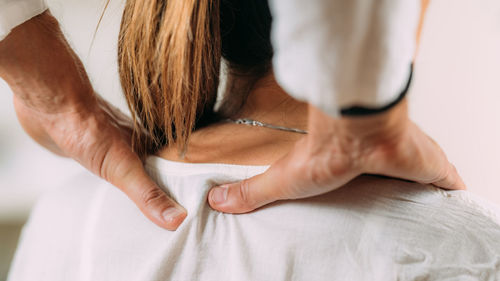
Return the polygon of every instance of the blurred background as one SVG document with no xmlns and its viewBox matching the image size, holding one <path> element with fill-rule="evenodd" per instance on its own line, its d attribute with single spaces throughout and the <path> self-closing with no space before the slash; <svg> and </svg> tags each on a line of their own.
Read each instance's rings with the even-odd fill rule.
<svg viewBox="0 0 500 281">
<path fill-rule="evenodd" d="M 500 0 L 432 0 L 425 21 L 419 53 L 415 63 L 415 75 L 410 94 L 410 113 L 413 119 L 441 145 L 464 179 L 470 191 L 500 205 L 500 40 Z M 51 188 L 71 183 L 77 174 L 85 172 L 77 163 L 52 155 L 40 147 L 25 135 L 17 122 L 12 103 L 12 94 L 6 84 L 0 79 L 0 280 L 4 280 L 23 224 L 38 196 Z M 117 37 L 124 0 L 112 0 L 96 33 L 95 29 L 106 3 L 102 0 L 47 0 L 53 14 L 59 21 L 70 43 L 84 63 L 96 91 L 126 112 L 127 108 L 121 92 L 117 73 L 116 56 Z M 96 40 L 91 45 L 94 34 Z"/>
</svg>

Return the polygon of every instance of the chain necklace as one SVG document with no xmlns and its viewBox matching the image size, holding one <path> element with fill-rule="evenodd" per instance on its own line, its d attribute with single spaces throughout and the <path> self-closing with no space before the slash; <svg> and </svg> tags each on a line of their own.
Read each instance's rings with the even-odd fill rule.
<svg viewBox="0 0 500 281">
<path fill-rule="evenodd" d="M 264 127 L 266 128 L 284 131 L 298 133 L 303 134 L 307 134 L 308 132 L 307 131 L 295 128 L 291 128 L 275 125 L 269 124 L 254 120 L 246 118 L 242 118 L 238 119 L 226 119 L 225 121 L 237 124 L 242 124 L 250 126 Z"/>
</svg>

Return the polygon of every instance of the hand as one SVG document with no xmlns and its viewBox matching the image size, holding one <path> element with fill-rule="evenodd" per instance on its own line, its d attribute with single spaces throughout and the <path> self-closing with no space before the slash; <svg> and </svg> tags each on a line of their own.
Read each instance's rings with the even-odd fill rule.
<svg viewBox="0 0 500 281">
<path fill-rule="evenodd" d="M 82 64 L 65 40 L 55 19 L 47 12 L 14 29 L 8 37 L 0 42 L 0 77 L 4 78 L 14 92 L 14 101 L 19 120 L 27 132 L 39 143 L 57 154 L 73 158 L 97 175 L 103 178 L 119 188 L 128 195 L 148 218 L 159 226 L 174 231 L 187 215 L 185 210 L 165 194 L 148 176 L 139 157 L 132 150 L 130 145 L 131 135 L 130 119 L 125 116 L 94 93 Z"/>
<path fill-rule="evenodd" d="M 449 163 L 439 145 L 426 135 L 408 118 L 406 101 L 405 100 L 387 112 L 367 117 L 333 119 L 315 108 L 310 106 L 308 125 L 309 134 L 298 142 L 290 153 L 275 163 L 264 173 L 238 183 L 228 184 L 213 188 L 209 193 L 208 200 L 211 207 L 222 212 L 235 213 L 245 213 L 277 200 L 305 198 L 325 193 L 337 189 L 361 174 L 377 174 L 424 183 L 430 183 L 446 189 L 465 189 L 465 185 L 453 165 Z"/>
</svg>

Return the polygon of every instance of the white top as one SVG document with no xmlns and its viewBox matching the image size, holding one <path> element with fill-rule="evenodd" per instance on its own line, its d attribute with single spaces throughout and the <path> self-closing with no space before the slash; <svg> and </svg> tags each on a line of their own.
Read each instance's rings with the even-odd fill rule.
<svg viewBox="0 0 500 281">
<path fill-rule="evenodd" d="M 274 18 L 273 27 L 273 45 L 275 49 L 274 67 L 278 81 L 289 93 L 298 99 L 308 101 L 333 116 L 337 115 L 340 108 L 356 105 L 360 106 L 377 107 L 390 103 L 401 93 L 408 81 L 411 61 L 414 52 L 420 0 L 385 0 L 381 1 L 369 0 L 272 0 L 271 4 Z M 14 27 L 44 11 L 46 7 L 43 0 L 0 0 L 0 41 Z"/>
<path fill-rule="evenodd" d="M 3 40 L 10 32 L 13 28 L 25 22 L 35 16 L 40 14 L 45 11 L 47 7 L 44 0 L 0 0 L 0 40 Z"/>
<path fill-rule="evenodd" d="M 207 192 L 212 185 L 243 179 L 265 171 L 267 166 L 246 166 L 215 164 L 186 164 L 150 157 L 146 165 L 149 172 L 167 192 L 188 210 L 188 216 L 176 233 L 161 229 L 146 219 L 137 208 L 123 193 L 96 177 L 85 175 L 66 186 L 47 194 L 40 200 L 23 232 L 8 281 L 100 281 L 125 280 L 129 281 L 204 280 L 274 280 L 354 280 L 358 281 L 423 280 L 500 280 L 500 227 L 496 208 L 464 191 L 445 191 L 426 185 L 368 176 L 357 179 L 341 189 L 322 196 L 301 200 L 275 203 L 255 212 L 242 215 L 223 214 L 212 210 L 206 202 Z"/>
</svg>

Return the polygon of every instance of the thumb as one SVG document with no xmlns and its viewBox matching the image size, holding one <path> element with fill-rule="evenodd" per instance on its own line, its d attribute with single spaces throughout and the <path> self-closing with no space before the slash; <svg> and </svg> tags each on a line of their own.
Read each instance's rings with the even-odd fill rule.
<svg viewBox="0 0 500 281">
<path fill-rule="evenodd" d="M 177 203 L 169 197 L 165 193 L 150 177 L 145 170 L 142 161 L 132 151 L 124 149 L 121 153 L 122 157 L 125 153 L 128 157 L 119 158 L 121 160 L 113 163 L 110 162 L 107 169 L 105 178 L 112 184 L 116 186 L 124 192 L 137 206 L 146 217 L 157 225 L 168 230 L 176 230 L 187 215 L 187 211 Z M 103 163 L 104 167 L 108 163 Z"/>
<path fill-rule="evenodd" d="M 208 200 L 209 204 L 212 208 L 221 212 L 230 213 L 246 213 L 254 210 L 262 206 L 281 199 L 285 199 L 282 188 L 284 183 L 280 173 L 281 168 L 274 165 L 264 173 L 239 182 L 213 187 L 208 194 Z"/>
<path fill-rule="evenodd" d="M 457 169 L 456 168 L 453 164 L 449 163 L 447 167 L 446 171 L 444 175 L 441 179 L 437 180 L 434 182 L 432 182 L 432 184 L 438 187 L 451 190 L 465 190 L 467 189 L 465 184 L 463 180 L 458 173 Z"/>
</svg>

